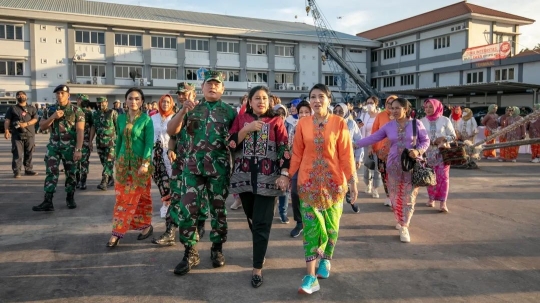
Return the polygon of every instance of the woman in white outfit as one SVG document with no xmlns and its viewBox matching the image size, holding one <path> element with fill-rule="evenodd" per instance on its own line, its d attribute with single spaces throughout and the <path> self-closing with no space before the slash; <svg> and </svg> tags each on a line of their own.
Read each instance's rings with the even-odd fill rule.
<svg viewBox="0 0 540 303">
<path fill-rule="evenodd" d="M 172 118 L 174 113 L 173 107 L 174 105 L 173 98 L 168 94 L 161 97 L 158 103 L 158 113 L 151 117 L 154 128 L 154 144 L 152 157 L 155 170 L 152 177 L 158 188 L 165 207 L 170 203 L 170 178 L 172 174 L 171 162 L 168 156 L 168 146 L 170 137 L 167 133 L 167 125 Z"/>
<path fill-rule="evenodd" d="M 464 141 L 469 140 L 471 143 L 475 143 L 475 138 L 478 132 L 477 127 L 477 123 L 473 116 L 472 110 L 466 107 L 463 111 L 462 116 L 457 125 L 457 129 L 455 129 L 459 141 Z"/>
<path fill-rule="evenodd" d="M 360 115 L 360 117 L 363 123 L 363 126 L 360 130 L 363 138 L 370 136 L 372 131 L 372 127 L 378 112 L 376 107 L 379 101 L 379 100 L 375 95 L 366 100 L 366 105 L 364 106 L 365 112 Z M 366 186 L 365 193 L 372 194 L 372 198 L 379 198 L 378 188 L 382 185 L 381 173 L 377 170 L 371 170 L 364 166 L 364 182 Z M 372 146 L 367 146 L 367 152 L 365 152 L 363 162 L 366 164 L 370 157 L 372 157 L 374 162 L 377 163 L 376 154 L 372 150 Z"/>
</svg>

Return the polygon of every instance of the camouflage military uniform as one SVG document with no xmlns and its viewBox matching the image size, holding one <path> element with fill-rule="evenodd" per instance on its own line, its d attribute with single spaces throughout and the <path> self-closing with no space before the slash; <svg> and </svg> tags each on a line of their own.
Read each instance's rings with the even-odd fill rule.
<svg viewBox="0 0 540 303">
<path fill-rule="evenodd" d="M 74 192 L 76 184 L 76 175 L 77 169 L 76 164 L 73 160 L 73 154 L 75 149 L 77 136 L 76 131 L 76 122 L 85 122 L 85 113 L 78 107 L 71 104 L 64 106 L 57 105 L 48 107 L 44 114 L 43 119 L 47 119 L 54 114 L 57 109 L 64 111 L 64 117 L 56 120 L 52 123 L 50 137 L 45 156 L 46 175 L 44 189 L 45 193 L 55 193 L 59 175 L 59 166 L 61 160 L 66 174 L 65 191 L 68 193 Z"/>
<path fill-rule="evenodd" d="M 181 133 L 178 142 L 186 147 L 183 170 L 180 176 L 181 180 L 177 184 L 181 189 L 172 193 L 178 198 L 172 200 L 169 212 L 174 222 L 178 222 L 180 233 L 180 240 L 183 244 L 191 247 L 195 245 L 199 239 L 196 229 L 200 209 L 205 197 L 207 197 L 212 217 L 210 239 L 213 243 L 224 243 L 227 238 L 227 225 L 225 201 L 228 195 L 228 190 L 230 179 L 230 154 L 226 142 L 229 130 L 236 115 L 236 111 L 230 106 L 222 101 L 208 102 L 203 99 L 193 110 L 187 113 L 184 120 L 185 140 L 183 140 Z"/>
<path fill-rule="evenodd" d="M 92 119 L 92 113 L 91 109 L 83 108 L 82 110 L 85 116 L 84 139 L 82 149 L 82 156 L 81 160 L 77 164 L 77 173 L 76 177 L 77 181 L 82 181 L 80 182 L 86 183 L 86 179 L 89 172 L 89 160 L 91 152 L 90 149 L 90 130 L 93 124 Z"/>
<path fill-rule="evenodd" d="M 110 179 L 113 175 L 115 154 L 116 126 L 118 115 L 117 111 L 108 108 L 106 111 L 96 110 L 93 115 L 93 120 L 96 137 L 96 146 L 100 161 L 103 167 L 102 173 L 102 177 Z"/>
</svg>

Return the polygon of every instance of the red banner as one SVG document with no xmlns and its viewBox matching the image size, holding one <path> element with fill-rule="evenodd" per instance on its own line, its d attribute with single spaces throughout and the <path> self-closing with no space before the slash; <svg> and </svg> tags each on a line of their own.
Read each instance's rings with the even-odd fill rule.
<svg viewBox="0 0 540 303">
<path fill-rule="evenodd" d="M 473 63 L 475 62 L 486 61 L 504 59 L 510 55 L 511 51 L 511 45 L 509 41 L 506 41 L 501 43 L 493 44 L 471 48 L 465 50 L 462 56 L 462 61 L 465 63 Z"/>
</svg>

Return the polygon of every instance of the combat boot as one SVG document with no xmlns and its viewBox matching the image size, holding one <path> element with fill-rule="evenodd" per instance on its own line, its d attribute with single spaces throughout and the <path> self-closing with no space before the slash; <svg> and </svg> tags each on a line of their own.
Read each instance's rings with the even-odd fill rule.
<svg viewBox="0 0 540 303">
<path fill-rule="evenodd" d="M 171 246 L 175 245 L 175 226 L 171 223 L 167 223 L 166 227 L 166 231 L 157 239 L 153 239 L 151 243 L 157 244 L 161 246 Z"/>
<path fill-rule="evenodd" d="M 108 181 L 107 186 L 110 187 L 114 188 L 115 185 L 115 181 L 113 177 L 111 176 L 109 176 L 109 180 Z"/>
<path fill-rule="evenodd" d="M 74 192 L 68 192 L 67 195 L 66 200 L 66 204 L 69 209 L 73 209 L 77 207 L 77 206 L 74 199 L 74 193 L 76 192 L 72 191 Z"/>
<path fill-rule="evenodd" d="M 222 252 L 222 243 L 214 243 L 212 244 L 211 253 L 211 258 L 213 267 L 216 268 L 221 267 L 225 265 L 225 259 Z"/>
<path fill-rule="evenodd" d="M 81 175 L 81 179 L 79 183 L 78 184 L 77 188 L 81 189 L 82 190 L 86 190 L 87 188 L 86 182 L 87 180 L 87 175 Z"/>
<path fill-rule="evenodd" d="M 99 185 L 96 187 L 99 189 L 105 191 L 107 190 L 108 176 L 104 175 L 106 176 L 103 176 L 101 181 Z"/>
<path fill-rule="evenodd" d="M 200 259 L 198 251 L 193 247 L 189 246 L 185 246 L 185 253 L 183 258 L 181 262 L 176 266 L 174 270 L 174 274 L 179 275 L 184 275 L 188 273 L 191 269 L 191 268 L 196 266 L 200 264 Z"/>
<path fill-rule="evenodd" d="M 199 240 L 202 239 L 205 233 L 205 221 L 203 220 L 199 220 L 197 226 L 197 231 L 199 235 Z"/>
<path fill-rule="evenodd" d="M 37 206 L 33 206 L 32 209 L 34 211 L 54 211 L 54 208 L 52 200 L 53 198 L 53 193 L 45 193 L 44 201 L 39 205 Z"/>
</svg>

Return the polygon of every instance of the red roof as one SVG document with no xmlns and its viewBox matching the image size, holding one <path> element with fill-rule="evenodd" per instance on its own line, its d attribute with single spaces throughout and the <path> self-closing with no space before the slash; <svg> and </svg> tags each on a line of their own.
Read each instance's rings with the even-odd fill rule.
<svg viewBox="0 0 540 303">
<path fill-rule="evenodd" d="M 457 17 L 474 13 L 477 14 L 515 20 L 533 23 L 535 20 L 507 13 L 480 6 L 469 3 L 467 1 L 463 1 L 422 14 L 386 25 L 357 34 L 357 36 L 370 39 L 376 39 L 395 34 L 428 25 Z"/>
</svg>

